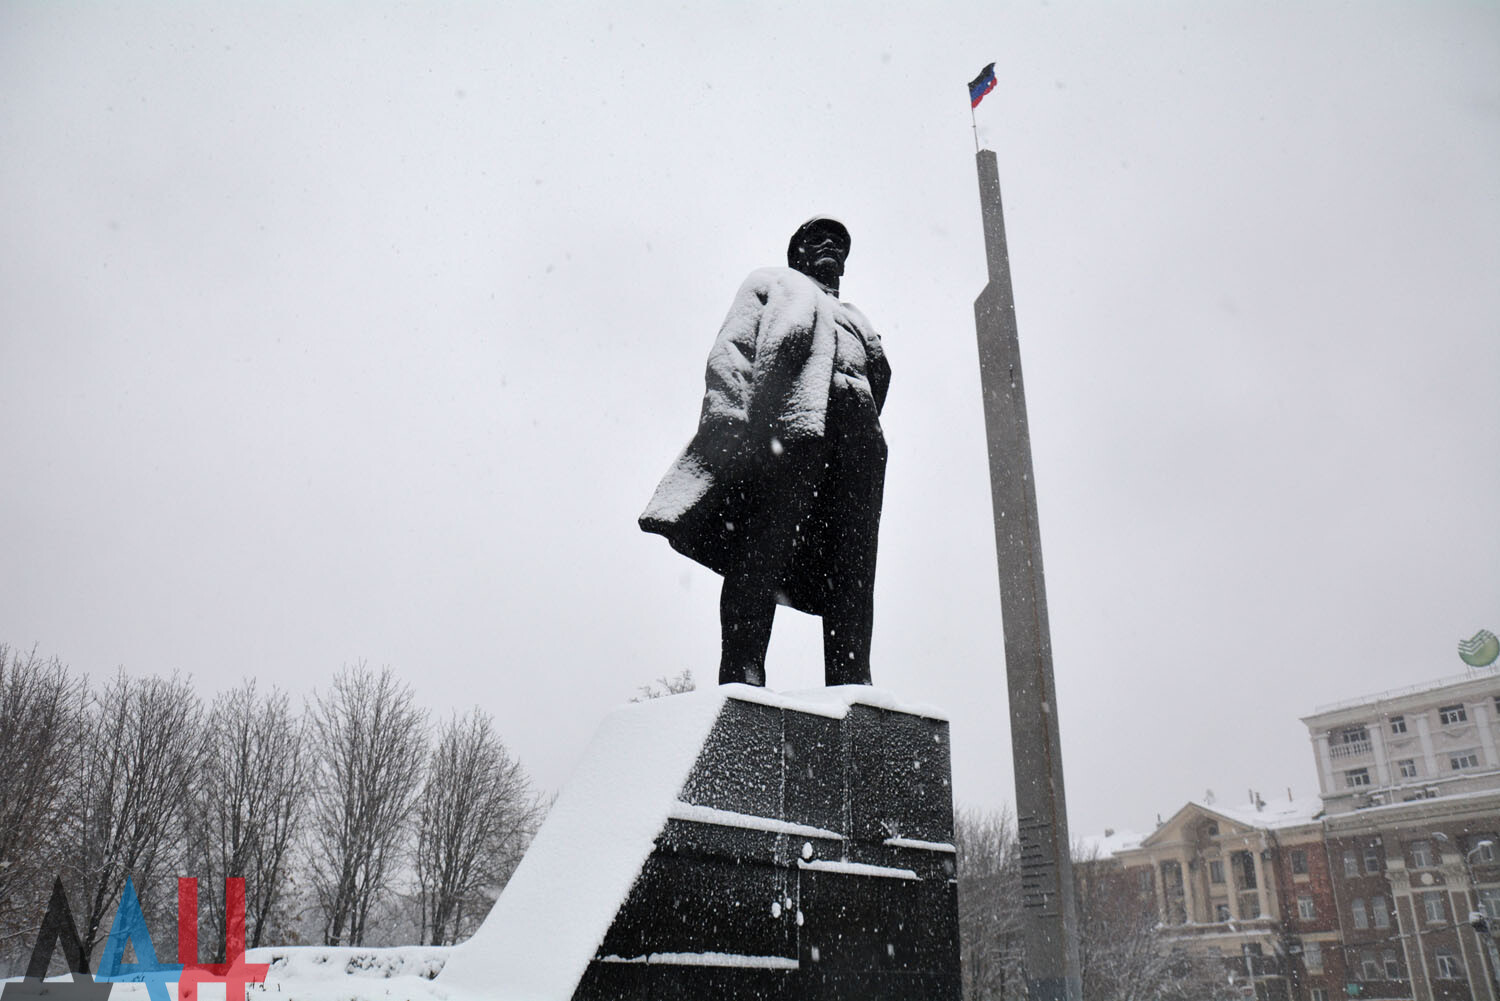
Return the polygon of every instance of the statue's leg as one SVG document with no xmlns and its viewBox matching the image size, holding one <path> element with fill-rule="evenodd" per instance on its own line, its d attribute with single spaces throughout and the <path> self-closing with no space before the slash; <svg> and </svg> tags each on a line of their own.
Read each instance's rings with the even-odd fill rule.
<svg viewBox="0 0 1500 1001">
<path fill-rule="evenodd" d="M 873 588 L 861 582 L 844 581 L 832 603 L 823 616 L 823 626 L 826 685 L 871 684 L 870 650 L 873 627 Z"/>
<path fill-rule="evenodd" d="M 825 685 L 871 684 L 870 652 L 873 627 L 873 594 L 886 454 L 886 446 L 877 433 L 858 433 L 841 436 L 837 443 L 831 482 L 837 497 L 838 518 L 833 536 L 832 591 L 823 616 Z"/>
<path fill-rule="evenodd" d="M 773 625 L 776 606 L 774 592 L 749 575 L 731 574 L 725 576 L 720 601 L 721 631 L 721 662 L 719 676 L 719 684 L 740 683 L 761 686 L 765 685 L 765 659 Z"/>
</svg>

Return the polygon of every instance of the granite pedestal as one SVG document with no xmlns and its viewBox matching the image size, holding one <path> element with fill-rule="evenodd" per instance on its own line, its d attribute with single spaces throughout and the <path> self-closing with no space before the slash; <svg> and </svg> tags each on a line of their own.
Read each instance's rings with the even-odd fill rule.
<svg viewBox="0 0 1500 1001">
<path fill-rule="evenodd" d="M 568 968 L 543 977 L 545 990 L 492 964 L 491 996 L 578 1001 L 764 1000 L 957 1001 L 961 993 L 947 723 L 930 712 L 905 709 L 879 691 L 855 685 L 794 697 L 741 686 L 725 687 L 625 709 L 641 718 L 614 720 L 616 733 L 584 763 L 576 780 L 604 799 L 593 816 L 579 797 L 547 823 L 611 825 L 610 802 L 627 804 L 638 815 L 621 818 L 621 829 L 640 842 L 628 853 L 611 844 L 594 885 L 605 895 L 618 886 L 611 912 L 579 914 L 584 927 L 566 937 L 574 957 L 553 957 Z M 654 813 L 617 784 L 629 784 L 631 741 L 651 742 L 653 715 L 662 718 L 656 739 L 682 743 L 674 782 L 641 783 Z M 504 941 L 494 915 L 450 961 L 454 981 L 477 987 L 482 980 L 484 943 Z M 560 884 L 578 880 L 566 862 L 567 850 L 590 852 L 587 834 L 543 830 L 536 847 Z M 545 883 L 545 874 L 532 871 L 516 889 L 529 901 Z M 513 907 L 501 923 L 542 918 L 535 903 Z M 591 762 L 617 776 L 602 783 L 588 781 Z M 601 873 L 605 863 L 612 869 L 634 867 L 627 880 Z M 551 898 L 549 906 L 565 914 L 571 901 Z M 659 758 L 640 766 L 672 769 Z M 536 940 L 535 926 L 515 932 Z M 509 888 L 495 909 L 506 910 Z"/>
</svg>

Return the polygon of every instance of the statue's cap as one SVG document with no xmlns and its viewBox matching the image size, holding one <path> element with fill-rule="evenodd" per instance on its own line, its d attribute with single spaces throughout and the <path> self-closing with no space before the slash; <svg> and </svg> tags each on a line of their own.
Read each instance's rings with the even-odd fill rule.
<svg viewBox="0 0 1500 1001">
<path fill-rule="evenodd" d="M 799 226 L 790 239 L 787 251 L 789 262 L 792 258 L 797 244 L 805 235 L 818 230 L 825 230 L 832 233 L 842 242 L 846 256 L 850 250 L 852 242 L 848 231 L 842 222 L 829 216 L 818 215 L 807 220 Z"/>
</svg>

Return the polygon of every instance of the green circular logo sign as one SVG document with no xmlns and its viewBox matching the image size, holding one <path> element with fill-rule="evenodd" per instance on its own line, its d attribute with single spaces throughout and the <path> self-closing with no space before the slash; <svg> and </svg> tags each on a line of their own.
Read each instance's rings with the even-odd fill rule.
<svg viewBox="0 0 1500 1001">
<path fill-rule="evenodd" d="M 1500 641 L 1493 632 L 1481 629 L 1471 639 L 1460 641 L 1458 645 L 1458 652 L 1461 659 L 1471 667 L 1485 667 L 1495 662 L 1500 655 Z"/>
</svg>

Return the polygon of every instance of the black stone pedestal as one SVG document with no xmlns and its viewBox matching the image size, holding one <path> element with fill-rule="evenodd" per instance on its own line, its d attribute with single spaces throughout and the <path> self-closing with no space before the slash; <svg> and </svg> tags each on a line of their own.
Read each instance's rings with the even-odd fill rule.
<svg viewBox="0 0 1500 1001">
<path fill-rule="evenodd" d="M 742 690 L 727 697 L 628 894 L 572 994 L 573 1001 L 856 1001 L 956 1001 L 960 996 L 959 949 L 947 722 L 920 714 L 856 701 L 861 695 L 846 689 L 848 703 L 805 703 Z"/>
</svg>

